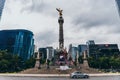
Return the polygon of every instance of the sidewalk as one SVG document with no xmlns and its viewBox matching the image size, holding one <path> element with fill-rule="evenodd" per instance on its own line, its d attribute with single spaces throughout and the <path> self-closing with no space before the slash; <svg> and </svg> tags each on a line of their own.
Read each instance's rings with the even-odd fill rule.
<svg viewBox="0 0 120 80">
<path fill-rule="evenodd" d="M 69 77 L 71 75 L 67 74 L 11 74 L 5 73 L 7 74 L 0 74 L 0 76 L 4 76 L 15 77 Z M 100 74 L 87 74 L 91 77 L 95 77 L 106 76 L 120 76 L 120 73 L 102 73 Z"/>
</svg>

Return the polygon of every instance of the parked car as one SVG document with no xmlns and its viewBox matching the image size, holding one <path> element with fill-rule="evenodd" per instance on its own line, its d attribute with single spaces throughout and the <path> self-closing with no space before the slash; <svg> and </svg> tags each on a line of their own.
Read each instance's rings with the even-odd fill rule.
<svg viewBox="0 0 120 80">
<path fill-rule="evenodd" d="M 89 78 L 89 75 L 88 74 L 77 71 L 74 72 L 70 74 L 70 78 Z"/>
</svg>

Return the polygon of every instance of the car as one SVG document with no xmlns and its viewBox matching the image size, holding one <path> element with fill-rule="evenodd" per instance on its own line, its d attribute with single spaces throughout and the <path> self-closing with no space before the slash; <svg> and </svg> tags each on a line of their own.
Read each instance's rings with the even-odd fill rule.
<svg viewBox="0 0 120 80">
<path fill-rule="evenodd" d="M 75 71 L 70 74 L 70 78 L 89 78 L 89 75 L 88 74 L 77 71 Z"/>
</svg>

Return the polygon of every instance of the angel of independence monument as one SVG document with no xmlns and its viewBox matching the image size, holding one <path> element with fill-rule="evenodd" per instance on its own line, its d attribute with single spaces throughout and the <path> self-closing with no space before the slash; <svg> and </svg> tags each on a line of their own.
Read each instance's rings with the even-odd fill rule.
<svg viewBox="0 0 120 80">
<path fill-rule="evenodd" d="M 62 65 L 66 63 L 67 57 L 67 52 L 65 48 L 64 47 L 64 38 L 63 27 L 64 19 L 62 15 L 63 15 L 62 12 L 64 10 L 62 10 L 59 8 L 60 9 L 56 8 L 57 12 L 58 10 L 59 16 L 58 20 L 59 26 L 59 48 L 57 54 L 58 52 L 58 60 L 60 65 Z"/>
<path fill-rule="evenodd" d="M 59 17 L 58 21 L 59 25 L 59 49 L 62 50 L 64 49 L 64 39 L 63 30 L 63 26 L 64 20 L 62 16 L 62 11 L 64 10 L 58 9 L 56 7 L 56 9 L 59 13 Z"/>
</svg>

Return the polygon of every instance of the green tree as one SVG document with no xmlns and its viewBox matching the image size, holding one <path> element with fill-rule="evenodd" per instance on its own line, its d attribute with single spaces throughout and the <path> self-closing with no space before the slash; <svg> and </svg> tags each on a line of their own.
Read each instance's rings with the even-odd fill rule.
<svg viewBox="0 0 120 80">
<path fill-rule="evenodd" d="M 30 58 L 30 59 L 25 61 L 25 68 L 30 68 L 34 67 L 35 63 L 36 60 L 34 58 Z"/>
<path fill-rule="evenodd" d="M 79 56 L 78 59 L 79 63 L 83 63 L 83 56 Z"/>
<path fill-rule="evenodd" d="M 8 60 L 2 59 L 0 62 L 0 72 L 7 72 L 9 69 L 10 62 Z"/>
<path fill-rule="evenodd" d="M 35 59 L 34 58 L 30 58 L 30 59 L 25 61 L 20 57 L 18 55 L 14 55 L 10 53 L 8 53 L 8 52 L 4 50 L 5 51 L 0 51 L 0 72 L 17 72 L 22 70 L 25 69 L 29 68 L 34 67 L 35 61 Z"/>
</svg>

